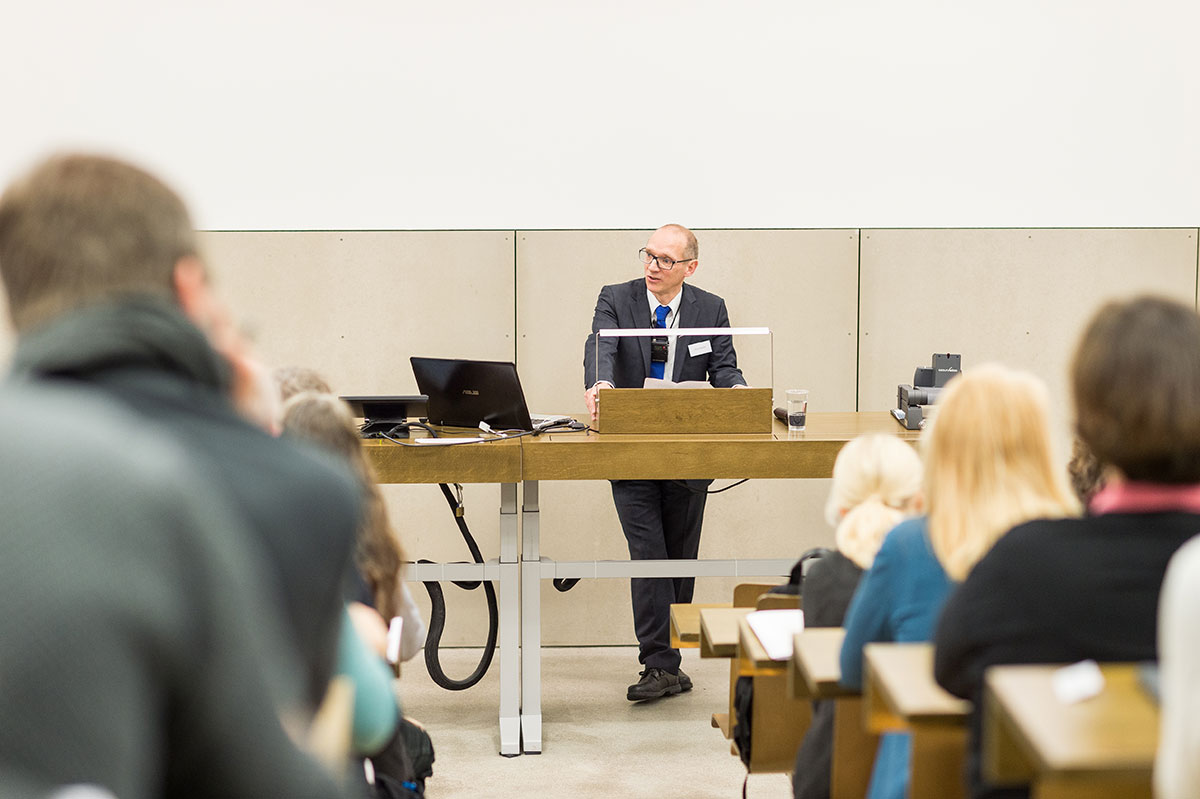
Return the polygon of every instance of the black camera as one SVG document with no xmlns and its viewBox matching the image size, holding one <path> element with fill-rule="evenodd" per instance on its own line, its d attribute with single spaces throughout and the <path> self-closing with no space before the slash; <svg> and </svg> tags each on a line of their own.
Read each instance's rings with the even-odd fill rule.
<svg viewBox="0 0 1200 799">
<path fill-rule="evenodd" d="M 961 373 L 961 354 L 933 353 L 931 367 L 918 367 L 915 372 L 912 384 L 898 384 L 897 407 L 890 412 L 906 429 L 913 430 L 923 428 L 925 421 L 923 406 L 934 404 L 947 383 L 954 377 Z"/>
</svg>

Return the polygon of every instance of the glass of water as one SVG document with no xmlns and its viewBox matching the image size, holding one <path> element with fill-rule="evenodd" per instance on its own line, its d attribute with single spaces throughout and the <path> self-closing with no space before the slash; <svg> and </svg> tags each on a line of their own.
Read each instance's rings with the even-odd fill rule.
<svg viewBox="0 0 1200 799">
<path fill-rule="evenodd" d="M 809 391 L 804 389 L 786 390 L 786 407 L 789 432 L 805 431 Z"/>
</svg>

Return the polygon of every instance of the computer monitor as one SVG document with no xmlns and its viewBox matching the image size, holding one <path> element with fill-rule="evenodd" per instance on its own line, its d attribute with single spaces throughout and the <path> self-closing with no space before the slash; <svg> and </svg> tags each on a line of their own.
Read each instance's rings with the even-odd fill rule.
<svg viewBox="0 0 1200 799">
<path fill-rule="evenodd" d="M 410 358 L 419 391 L 428 396 L 428 419 L 431 424 L 447 426 L 476 428 L 482 420 L 496 430 L 532 430 L 533 426 L 514 362 L 414 357 Z"/>
</svg>

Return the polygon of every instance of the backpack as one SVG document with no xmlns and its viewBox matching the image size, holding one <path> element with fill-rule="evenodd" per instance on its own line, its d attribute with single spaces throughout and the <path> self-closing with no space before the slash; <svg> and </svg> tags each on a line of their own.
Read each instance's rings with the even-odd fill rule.
<svg viewBox="0 0 1200 799">
<path fill-rule="evenodd" d="M 802 596 L 802 586 L 804 573 L 810 562 L 832 554 L 834 550 L 824 547 L 814 547 L 804 552 L 800 558 L 792 568 L 788 582 L 770 589 L 767 593 L 775 593 Z"/>
<path fill-rule="evenodd" d="M 378 799 L 421 799 L 424 795 L 425 779 L 433 774 L 432 765 L 435 759 L 434 749 L 428 732 L 418 723 L 403 716 L 399 721 L 396 733 L 386 746 L 377 754 L 370 758 L 375 773 L 374 796 Z"/>
</svg>

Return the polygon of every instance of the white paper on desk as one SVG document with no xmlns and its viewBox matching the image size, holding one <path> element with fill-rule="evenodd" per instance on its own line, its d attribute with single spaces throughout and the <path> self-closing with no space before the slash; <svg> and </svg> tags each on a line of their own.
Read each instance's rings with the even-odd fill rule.
<svg viewBox="0 0 1200 799">
<path fill-rule="evenodd" d="M 395 664 L 400 662 L 401 642 L 403 631 L 404 620 L 402 616 L 396 616 L 391 619 L 387 635 L 386 652 L 385 656 L 388 663 Z"/>
<path fill-rule="evenodd" d="M 651 377 L 647 377 L 644 381 L 643 388 L 668 389 L 681 389 L 714 388 L 711 384 L 705 381 L 685 381 L 676 383 L 669 380 Z"/>
<path fill-rule="evenodd" d="M 788 660 L 792 657 L 794 635 L 804 630 L 803 610 L 798 609 L 757 610 L 747 614 L 746 620 L 771 659 L 777 661 Z"/>
<path fill-rule="evenodd" d="M 468 437 L 466 438 L 419 438 L 413 439 L 413 444 L 428 445 L 433 446 L 481 442 L 485 439 L 478 437 Z"/>
<path fill-rule="evenodd" d="M 1062 704 L 1073 704 L 1098 695 L 1103 690 L 1105 682 L 1103 675 L 1096 661 L 1092 660 L 1085 660 L 1056 670 L 1053 674 L 1052 679 L 1053 692 Z"/>
</svg>

